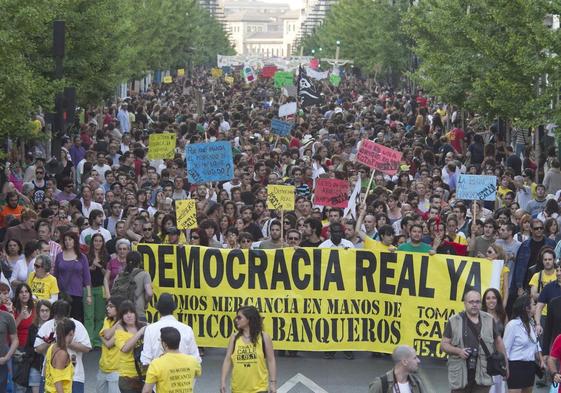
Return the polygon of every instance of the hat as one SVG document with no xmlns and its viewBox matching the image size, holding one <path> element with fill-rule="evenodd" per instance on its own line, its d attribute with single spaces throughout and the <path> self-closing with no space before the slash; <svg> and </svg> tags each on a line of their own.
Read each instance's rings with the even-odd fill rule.
<svg viewBox="0 0 561 393">
<path fill-rule="evenodd" d="M 410 168 L 408 165 L 404 164 L 401 164 L 403 165 L 400 165 L 400 170 L 406 172 L 407 172 L 411 169 Z"/>
<path fill-rule="evenodd" d="M 172 295 L 168 293 L 162 293 L 160 296 L 156 305 L 156 309 L 163 315 L 168 315 L 172 313 L 176 308 L 176 304 L 174 300 Z"/>
<path fill-rule="evenodd" d="M 167 229 L 166 234 L 169 235 L 179 235 L 180 233 L 180 231 L 175 227 L 171 227 Z"/>
<path fill-rule="evenodd" d="M 315 140 L 311 135 L 307 134 L 306 134 L 302 140 L 302 147 L 306 148 L 307 147 L 311 145 Z"/>
</svg>

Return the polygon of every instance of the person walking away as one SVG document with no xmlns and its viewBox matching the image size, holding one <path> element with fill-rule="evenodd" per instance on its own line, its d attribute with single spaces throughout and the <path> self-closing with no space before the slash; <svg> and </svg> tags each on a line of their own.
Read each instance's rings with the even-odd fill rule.
<svg viewBox="0 0 561 393">
<path fill-rule="evenodd" d="M 237 310 L 235 322 L 238 332 L 231 336 L 222 367 L 220 393 L 227 393 L 226 380 L 229 372 L 232 371 L 231 380 L 231 393 L 259 393 L 263 392 L 276 393 L 276 363 L 272 341 L 269 336 L 263 330 L 262 319 L 257 309 L 252 306 L 243 306 Z"/>
<path fill-rule="evenodd" d="M 369 393 L 392 393 L 396 392 L 419 393 L 428 393 L 423 381 L 416 373 L 419 368 L 420 360 L 413 348 L 405 345 L 402 345 L 395 348 L 392 354 L 392 359 L 394 363 L 394 367 L 384 375 L 375 379 L 369 386 Z"/>
<path fill-rule="evenodd" d="M 159 298 L 156 304 L 156 308 L 160 315 L 160 320 L 147 326 L 144 335 L 144 344 L 140 359 L 143 365 L 149 365 L 151 361 L 159 357 L 163 352 L 160 343 L 160 330 L 165 327 L 171 326 L 176 328 L 181 333 L 181 340 L 179 350 L 181 353 L 194 356 L 201 363 L 201 359 L 192 328 L 185 324 L 178 321 L 172 314 L 176 307 L 176 305 L 172 295 L 168 293 L 162 293 Z"/>
<path fill-rule="evenodd" d="M 508 377 L 507 382 L 509 393 L 532 393 L 534 382 L 536 375 L 536 362 L 538 362 L 538 367 L 543 370 L 545 365 L 538 340 L 538 336 L 531 322 L 532 316 L 534 313 L 534 306 L 533 302 L 529 296 L 524 295 L 520 297 L 514 302 L 513 309 L 512 320 L 505 326 L 504 343 L 508 356 L 508 360 L 510 373 Z"/>
<path fill-rule="evenodd" d="M 119 382 L 119 350 L 115 345 L 115 334 L 116 328 L 121 325 L 118 322 L 118 309 L 123 299 L 116 297 L 110 297 L 107 302 L 106 309 L 106 317 L 104 321 L 103 326 L 99 334 L 102 343 L 101 350 L 101 356 L 99 362 L 99 370 L 97 376 L 96 392 L 101 393 L 120 393 L 118 382 Z"/>
<path fill-rule="evenodd" d="M 194 356 L 190 355 L 186 355 L 179 352 L 179 346 L 181 339 L 180 331 L 173 327 L 165 327 L 161 329 L 161 340 L 164 354 L 150 364 L 148 368 L 144 387 L 142 393 L 151 393 L 155 387 L 158 392 L 171 392 L 180 391 L 184 393 L 192 393 L 195 378 L 201 375 L 202 370 L 200 364 Z"/>
<path fill-rule="evenodd" d="M 481 340 L 492 354 L 494 347 L 506 357 L 506 353 L 503 341 L 497 330 L 493 317 L 487 313 L 481 311 L 481 294 L 475 290 L 470 290 L 465 293 L 463 298 L 465 310 L 451 317 L 446 326 L 441 343 L 442 350 L 449 355 L 448 362 L 448 379 L 452 393 L 487 393 L 494 381 L 481 364 L 486 363 L 486 356 L 481 344 Z"/>
<path fill-rule="evenodd" d="M 75 330 L 75 325 L 72 320 L 65 318 L 57 323 L 56 333 L 57 338 L 53 345 L 49 346 L 46 353 L 45 372 L 45 393 L 69 393 L 73 392 L 72 385 L 74 370 L 74 364 L 75 360 L 69 352 L 68 348 L 71 344 L 74 338 Z"/>
</svg>

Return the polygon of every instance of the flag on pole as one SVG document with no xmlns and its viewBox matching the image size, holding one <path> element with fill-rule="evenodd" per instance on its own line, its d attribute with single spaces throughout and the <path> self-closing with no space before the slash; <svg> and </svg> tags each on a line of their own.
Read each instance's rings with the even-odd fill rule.
<svg viewBox="0 0 561 393">
<path fill-rule="evenodd" d="M 298 81 L 297 85 L 298 89 L 298 97 L 300 102 L 300 106 L 303 107 L 320 104 L 322 101 L 321 95 L 316 89 L 307 75 L 305 70 L 301 66 L 299 69 Z"/>
<path fill-rule="evenodd" d="M 344 209 L 344 212 L 343 217 L 348 217 L 346 216 L 350 213 L 352 218 L 357 219 L 357 214 L 356 210 L 357 206 L 356 204 L 357 198 L 361 197 L 360 196 L 361 186 L 361 180 L 360 173 L 359 171 L 357 178 L 353 191 L 349 199 L 348 207 Z"/>
</svg>

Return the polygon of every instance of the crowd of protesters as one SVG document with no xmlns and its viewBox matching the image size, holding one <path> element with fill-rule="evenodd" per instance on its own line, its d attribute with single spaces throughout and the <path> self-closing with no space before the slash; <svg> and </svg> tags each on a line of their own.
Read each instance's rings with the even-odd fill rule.
<svg viewBox="0 0 561 393">
<path fill-rule="evenodd" d="M 134 357 L 139 342 L 144 342 L 142 365 L 161 355 L 161 347 L 149 348 L 160 340 L 159 333 L 146 324 L 146 306 L 154 296 L 150 276 L 142 270 L 140 255 L 132 251 L 137 243 L 177 244 L 240 249 L 295 247 L 383 248 L 388 250 L 466 255 L 504 262 L 500 286 L 483 300 L 486 308 L 502 326 L 507 324 L 514 299 L 527 293 L 538 304 L 534 316 L 536 333 L 542 337 L 542 350 L 547 354 L 561 328 L 553 321 L 561 315 L 561 269 L 557 263 L 561 250 L 561 166 L 547 129 L 541 140 L 544 157 L 535 157 L 528 129 L 510 129 L 500 120 L 486 125 L 482 118 L 442 104 L 420 92 L 410 94 L 383 87 L 349 74 L 337 88 L 320 81 L 323 104 L 301 109 L 289 120 L 296 124 L 288 137 L 279 137 L 271 132 L 271 120 L 277 117 L 278 106 L 295 98 L 282 96 L 269 79 L 247 84 L 239 77 L 231 85 L 201 70 L 190 80 L 179 79 L 176 83 L 158 86 L 103 107 L 92 107 L 81 113 L 79 127 L 57 137 L 62 147 L 51 157 L 45 157 L 50 148 L 42 141 L 26 145 L 25 152 L 10 145 L 0 196 L 0 235 L 2 239 L 2 272 L 0 278 L 0 392 L 6 380 L 13 380 L 17 389 L 38 391 L 43 383 L 49 392 L 61 380 L 65 391 L 83 391 L 84 377 L 82 354 L 94 348 L 102 348 L 98 391 L 142 392 Z M 276 374 L 271 342 L 256 320 L 255 310 L 241 309 L 237 317 L 239 332 L 230 342 L 222 374 L 221 391 L 226 389 L 226 377 L 233 364 L 233 391 L 244 392 L 244 382 L 257 384 L 262 391 L 275 391 Z M 230 181 L 196 184 L 188 182 L 185 154 L 186 144 L 229 140 L 234 156 L 234 176 Z M 314 186 L 317 178 L 349 180 L 349 194 L 359 182 L 360 192 L 356 207 L 345 210 L 314 205 Z M 402 152 L 402 161 L 396 174 L 374 173 L 356 161 L 356 152 L 364 138 Z M 497 176 L 497 200 L 472 202 L 455 198 L 459 177 L 463 173 Z M 200 356 L 191 330 L 169 321 L 180 334 L 179 345 L 174 332 L 160 330 L 170 359 L 178 352 L 193 356 L 193 376 L 200 374 Z M 282 214 L 267 207 L 267 185 L 295 185 L 295 210 Z M 178 140 L 174 159 L 147 159 L 150 133 L 175 132 Z M 198 229 L 177 229 L 175 200 L 196 199 Z M 238 370 L 232 352 L 249 345 L 257 348 L 261 360 L 254 375 Z M 161 305 L 171 317 L 174 306 L 167 297 Z M 122 281 L 135 281 L 132 296 Z M 30 363 L 23 378 L 17 365 Z M 45 126 L 40 112 L 33 120 Z M 42 356 L 56 360 L 43 364 Z M 157 383 L 152 369 L 152 387 Z"/>
</svg>

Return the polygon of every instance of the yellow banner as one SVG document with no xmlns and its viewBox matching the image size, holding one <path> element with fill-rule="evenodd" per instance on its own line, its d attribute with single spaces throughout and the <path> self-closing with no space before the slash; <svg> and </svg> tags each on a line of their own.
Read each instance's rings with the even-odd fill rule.
<svg viewBox="0 0 561 393">
<path fill-rule="evenodd" d="M 168 84 L 172 83 L 173 80 L 171 75 L 170 77 L 168 74 L 168 76 L 164 76 L 163 81 L 163 83 Z"/>
<path fill-rule="evenodd" d="M 294 210 L 295 198 L 295 186 L 275 185 L 267 185 L 267 205 L 268 209 L 273 209 L 286 211 L 290 211 Z"/>
<path fill-rule="evenodd" d="M 177 70 L 177 75 L 183 77 L 181 76 L 185 76 L 185 69 L 183 68 L 181 68 Z"/>
<path fill-rule="evenodd" d="M 502 264 L 483 259 L 445 255 L 430 256 L 425 254 L 351 249 L 321 249 L 291 248 L 272 250 L 221 249 L 185 246 L 139 244 L 136 249 L 143 255 L 145 268 L 153 279 L 155 296 L 146 312 L 149 321 L 159 318 L 153 307 L 162 291 L 174 294 L 177 304 L 176 317 L 192 327 L 197 338 L 197 344 L 203 347 L 227 347 L 229 335 L 236 331 L 234 321 L 236 309 L 242 305 L 254 305 L 262 312 L 265 330 L 271 335 L 275 349 L 315 351 L 348 350 L 372 351 L 390 353 L 398 344 L 407 344 L 415 347 L 420 356 L 443 357 L 439 344 L 445 323 L 450 316 L 463 309 L 462 296 L 467 287 L 474 287 L 483 290 L 491 286 L 498 287 Z"/>
<path fill-rule="evenodd" d="M 196 201 L 191 199 L 187 200 L 175 200 L 177 223 L 177 228 L 182 230 L 185 229 L 191 229 L 197 227 L 197 220 Z"/>
<path fill-rule="evenodd" d="M 175 154 L 176 140 L 176 134 L 167 132 L 165 133 L 154 133 L 149 135 L 148 156 L 148 160 L 161 159 L 173 159 Z"/>
</svg>

